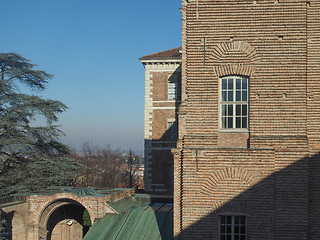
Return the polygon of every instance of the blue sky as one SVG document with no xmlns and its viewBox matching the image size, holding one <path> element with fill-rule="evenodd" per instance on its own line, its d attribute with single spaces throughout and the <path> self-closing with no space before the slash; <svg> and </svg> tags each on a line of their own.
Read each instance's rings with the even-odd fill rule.
<svg viewBox="0 0 320 240">
<path fill-rule="evenodd" d="M 38 65 L 38 69 L 44 70 L 54 75 L 41 97 L 63 101 L 70 109 L 61 115 L 59 123 L 66 136 L 60 140 L 78 150 L 84 141 L 90 141 L 93 145 L 104 146 L 110 144 L 112 148 L 131 149 L 137 152 L 143 152 L 144 90 L 144 67 L 137 58 L 153 53 L 181 46 L 181 23 L 180 0 L 164 0 L 160 1 L 148 0 L 124 0 L 120 1 L 100 0 L 27 0 L 10 0 L 1 3 L 1 11 L 2 21 L 0 43 L 1 52 L 16 52 Z"/>
</svg>

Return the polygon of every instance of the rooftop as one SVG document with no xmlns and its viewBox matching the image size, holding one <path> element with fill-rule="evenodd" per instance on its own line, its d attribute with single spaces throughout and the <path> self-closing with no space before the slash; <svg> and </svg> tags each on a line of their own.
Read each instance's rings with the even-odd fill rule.
<svg viewBox="0 0 320 240">
<path fill-rule="evenodd" d="M 84 240 L 89 239 L 101 240 L 108 239 L 123 239 L 140 240 L 147 239 L 145 240 L 154 239 L 172 239 L 173 233 L 173 203 L 155 203 L 150 206 L 147 202 L 149 201 L 148 196 L 144 195 L 138 196 L 138 194 L 134 197 L 126 198 L 110 204 L 119 214 L 107 214 L 101 219 L 96 219 L 94 223 L 87 234 L 85 235 Z M 148 199 L 143 200 L 144 198 Z"/>
<path fill-rule="evenodd" d="M 32 195 L 40 195 L 49 196 L 60 193 L 70 193 L 78 196 L 85 197 L 100 197 L 111 196 L 111 200 L 113 196 L 117 196 L 118 194 L 122 194 L 126 195 L 126 192 L 131 191 L 132 191 L 132 189 L 120 188 L 92 188 L 94 187 L 88 188 L 64 186 L 53 186 L 46 189 L 40 190 L 39 191 L 19 193 L 6 197 L 0 199 L 0 208 L 11 206 L 19 204 L 26 202 L 26 197 Z"/>
<path fill-rule="evenodd" d="M 181 47 L 176 47 L 178 48 L 175 48 L 168 50 L 152 54 L 147 55 L 140 58 L 140 60 L 153 60 L 160 59 L 158 60 L 165 59 L 181 59 Z"/>
</svg>

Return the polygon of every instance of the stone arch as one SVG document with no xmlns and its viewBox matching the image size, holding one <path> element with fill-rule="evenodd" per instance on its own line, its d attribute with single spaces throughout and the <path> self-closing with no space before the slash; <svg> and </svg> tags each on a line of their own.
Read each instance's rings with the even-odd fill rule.
<svg viewBox="0 0 320 240">
<path fill-rule="evenodd" d="M 64 220 L 67 221 L 67 219 L 73 219 L 78 225 L 82 224 L 82 213 L 87 208 L 77 201 L 73 199 L 69 198 L 60 198 L 50 202 L 50 203 L 45 206 L 42 211 L 38 222 L 39 224 L 39 239 L 51 239 L 51 235 L 53 231 L 58 224 Z M 61 215 L 53 221 L 53 216 L 56 215 L 58 216 L 57 212 L 62 209 L 64 209 L 63 212 L 67 212 L 66 209 L 69 209 L 69 212 L 73 210 L 73 214 Z M 91 218 L 91 222 L 95 219 Z M 82 230 L 83 225 L 80 230 Z M 48 223 L 52 223 L 51 225 Z"/>
<path fill-rule="evenodd" d="M 216 189 L 218 185 L 226 181 L 233 180 L 231 181 L 236 181 L 248 187 L 250 187 L 254 185 L 257 181 L 258 175 L 246 169 L 244 169 L 240 167 L 226 167 L 228 168 L 223 168 L 216 171 L 205 180 L 200 189 L 200 193 L 204 195 L 211 196 L 215 194 L 217 190 Z"/>
<path fill-rule="evenodd" d="M 87 210 L 92 221 L 95 219 L 95 215 L 96 215 L 92 210 L 92 208 L 80 197 L 76 195 L 69 193 L 58 193 L 47 197 L 47 199 L 43 201 L 39 205 L 34 207 L 34 209 L 31 209 L 31 212 L 35 212 L 35 216 L 34 219 L 36 220 L 35 224 L 39 224 L 40 223 L 40 219 L 45 209 L 53 203 L 58 201 L 62 199 L 68 199 L 71 201 L 77 202 L 78 203 L 84 207 Z"/>
</svg>

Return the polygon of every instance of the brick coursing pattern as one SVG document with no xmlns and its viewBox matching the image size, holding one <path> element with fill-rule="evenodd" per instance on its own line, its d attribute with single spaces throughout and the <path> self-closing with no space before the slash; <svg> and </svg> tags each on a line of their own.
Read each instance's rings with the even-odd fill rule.
<svg viewBox="0 0 320 240">
<path fill-rule="evenodd" d="M 145 170 L 144 174 L 145 182 L 145 188 L 147 192 L 151 192 L 172 194 L 173 190 L 171 186 L 172 180 L 171 174 L 172 170 L 170 166 L 173 165 L 173 157 L 171 153 L 171 149 L 176 147 L 176 143 L 167 139 L 168 122 L 172 122 L 176 119 L 177 109 L 177 102 L 180 98 L 180 92 L 177 97 L 177 101 L 168 99 L 168 82 L 177 82 L 180 88 L 181 71 L 180 67 L 181 59 L 177 58 L 158 59 L 159 53 L 151 55 L 154 57 L 143 57 L 139 60 L 145 65 L 145 132 L 144 136 L 145 140 Z"/>
<path fill-rule="evenodd" d="M 24 203 L 2 208 L 2 210 L 8 213 L 14 212 L 13 218 L 12 239 L 24 239 L 28 240 L 41 239 L 45 239 L 47 235 L 47 222 L 52 213 L 60 207 L 71 201 L 74 203 L 82 205 L 88 212 L 92 222 L 97 218 L 103 218 L 106 213 L 112 213 L 117 214 L 107 202 L 113 202 L 134 195 L 134 189 L 124 189 L 124 190 L 103 196 L 78 196 L 74 194 L 66 192 L 63 192 L 50 195 L 32 194 L 26 196 L 26 202 Z"/>
<path fill-rule="evenodd" d="M 219 214 L 239 214 L 247 216 L 247 239 L 320 239 L 320 230 L 317 224 L 320 220 L 320 154 L 320 25 L 320 2 L 316 0 L 288 0 L 284 1 L 264 0 L 260 1 L 244 0 L 182 0 L 182 72 L 181 93 L 182 99 L 178 114 L 179 120 L 179 137 L 177 148 L 173 150 L 175 164 L 174 169 L 175 190 L 174 195 L 174 231 L 177 239 L 219 239 Z M 249 77 L 249 132 L 228 135 L 219 129 L 219 78 L 228 75 L 243 75 Z M 228 138 L 232 138 L 227 146 Z"/>
</svg>

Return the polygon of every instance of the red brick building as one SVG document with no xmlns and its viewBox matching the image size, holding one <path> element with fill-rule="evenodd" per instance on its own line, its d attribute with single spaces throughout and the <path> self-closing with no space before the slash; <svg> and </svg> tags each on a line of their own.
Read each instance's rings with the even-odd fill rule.
<svg viewBox="0 0 320 240">
<path fill-rule="evenodd" d="M 176 147 L 177 135 L 177 110 L 180 103 L 180 93 L 181 69 L 181 47 L 145 56 L 140 59 L 145 68 L 145 126 L 144 130 L 145 148 L 144 168 L 145 172 L 144 174 L 145 188 L 147 192 L 168 194 L 172 194 L 173 188 L 173 157 L 171 150 Z"/>
<path fill-rule="evenodd" d="M 86 209 L 92 224 L 98 219 L 102 219 L 107 214 L 118 215 L 119 213 L 112 206 L 115 202 L 135 196 L 134 189 L 105 189 L 87 188 L 65 187 L 52 187 L 37 192 L 29 193 L 23 193 L 0 199 L 1 214 L 5 213 L 7 222 L 7 232 L 10 240 L 69 240 L 82 239 L 88 229 L 84 226 L 84 219 L 83 214 Z"/>
<path fill-rule="evenodd" d="M 274 239 L 285 240 L 320 239 L 320 99 L 320 1 L 316 0 L 182 0 L 182 61 L 181 102 L 178 113 L 179 130 L 177 148 L 173 150 L 175 163 L 174 170 L 174 226 L 175 236 L 180 239 L 210 239 L 231 240 Z"/>
</svg>

